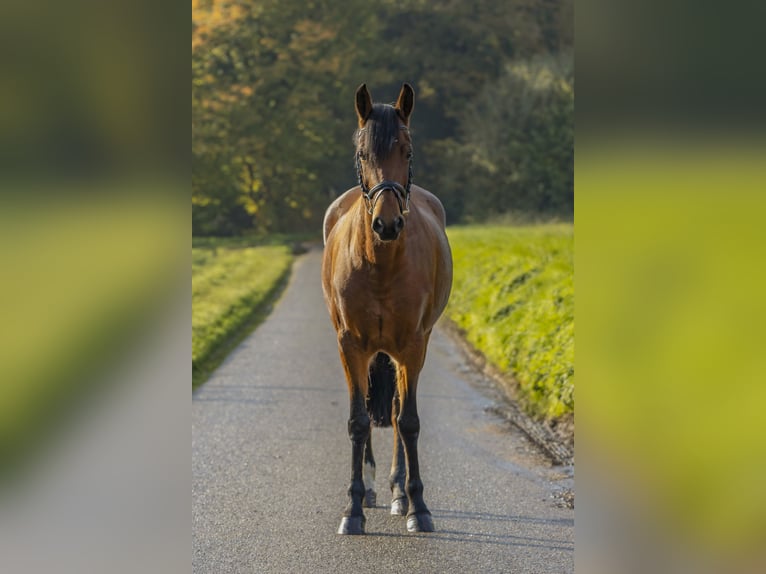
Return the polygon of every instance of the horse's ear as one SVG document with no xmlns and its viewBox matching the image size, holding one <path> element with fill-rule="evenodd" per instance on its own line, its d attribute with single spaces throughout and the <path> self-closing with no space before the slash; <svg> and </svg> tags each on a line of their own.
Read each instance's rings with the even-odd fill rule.
<svg viewBox="0 0 766 574">
<path fill-rule="evenodd" d="M 371 96 L 365 84 L 363 83 L 357 88 L 355 96 L 355 107 L 358 118 L 360 128 L 363 127 L 371 112 L 373 105 Z"/>
<path fill-rule="evenodd" d="M 396 111 L 402 120 L 407 124 L 409 123 L 409 118 L 414 108 L 414 91 L 410 84 L 404 83 L 402 86 L 400 93 L 395 106 Z"/>
</svg>

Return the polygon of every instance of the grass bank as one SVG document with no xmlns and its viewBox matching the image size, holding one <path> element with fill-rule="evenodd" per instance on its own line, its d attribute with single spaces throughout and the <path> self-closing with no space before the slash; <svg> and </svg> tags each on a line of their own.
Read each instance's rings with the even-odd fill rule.
<svg viewBox="0 0 766 574">
<path fill-rule="evenodd" d="M 281 240 L 270 240 L 268 245 L 246 238 L 238 239 L 229 238 L 225 239 L 194 239 L 192 249 L 192 349 L 193 387 L 201 384 L 232 348 L 263 319 L 269 303 L 284 284 L 288 276 L 293 257 L 291 248 Z"/>
<path fill-rule="evenodd" d="M 569 224 L 549 224 L 520 227 L 496 226 L 469 226 L 451 227 L 448 231 L 454 259 L 454 283 L 447 315 L 462 332 L 467 341 L 495 367 L 519 382 L 515 393 L 526 411 L 534 417 L 555 421 L 574 413 L 574 298 L 573 275 L 573 227 Z"/>
</svg>

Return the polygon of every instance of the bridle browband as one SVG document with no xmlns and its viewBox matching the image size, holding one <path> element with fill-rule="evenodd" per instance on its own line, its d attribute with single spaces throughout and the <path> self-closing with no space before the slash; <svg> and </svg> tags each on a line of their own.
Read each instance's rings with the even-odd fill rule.
<svg viewBox="0 0 766 574">
<path fill-rule="evenodd" d="M 409 213 L 410 194 L 410 190 L 413 177 L 412 162 L 412 153 L 408 160 L 408 177 L 406 187 L 397 182 L 390 180 L 385 180 L 375 185 L 372 189 L 368 189 L 365 184 L 362 177 L 360 152 L 358 150 L 355 155 L 355 159 L 358 183 L 360 187 L 367 206 L 368 213 L 372 214 L 375 206 L 382 194 L 386 191 L 391 191 L 396 198 L 401 214 L 405 215 Z M 400 130 L 410 130 L 405 126 L 400 126 Z"/>
</svg>

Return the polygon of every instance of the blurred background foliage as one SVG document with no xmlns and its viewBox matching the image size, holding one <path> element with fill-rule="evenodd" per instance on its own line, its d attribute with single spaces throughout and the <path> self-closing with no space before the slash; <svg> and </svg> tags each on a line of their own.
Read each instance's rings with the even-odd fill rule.
<svg viewBox="0 0 766 574">
<path fill-rule="evenodd" d="M 453 0 L 383 0 L 374 5 L 356 0 L 341 3 L 321 0 L 267 0 L 257 3 L 220 0 L 192 0 L 192 223 L 194 235 L 234 235 L 246 232 L 293 232 L 319 228 L 326 205 L 355 182 L 350 137 L 354 127 L 353 92 L 364 81 L 377 101 L 392 101 L 405 80 L 416 88 L 416 110 L 412 127 L 416 144 L 415 181 L 436 192 L 444 202 L 450 222 L 473 221 L 508 212 L 570 218 L 573 210 L 573 0 L 478 0 L 469 4 Z"/>
</svg>

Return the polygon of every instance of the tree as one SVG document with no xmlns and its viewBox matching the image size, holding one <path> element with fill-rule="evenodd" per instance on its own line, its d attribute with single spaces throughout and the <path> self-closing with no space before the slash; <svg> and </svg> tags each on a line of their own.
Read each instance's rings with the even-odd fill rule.
<svg viewBox="0 0 766 574">
<path fill-rule="evenodd" d="M 470 105 L 460 123 L 461 138 L 445 146 L 444 153 L 448 160 L 443 167 L 442 189 L 448 203 L 452 202 L 461 214 L 479 219 L 498 213 L 516 213 L 572 216 L 573 211 L 574 111 L 573 63 L 571 54 L 563 53 L 556 56 L 540 56 L 524 62 L 509 62 L 498 80 L 488 85 Z"/>
<path fill-rule="evenodd" d="M 340 3 L 327 0 L 265 0 L 253 3 L 218 0 L 193 0 L 192 30 L 192 193 L 194 233 L 225 234 L 251 229 L 268 232 L 319 229 L 326 204 L 354 182 L 350 136 L 355 126 L 352 104 L 355 87 L 366 81 L 378 101 L 395 96 L 404 80 L 413 84 L 418 95 L 412 129 L 416 146 L 415 181 L 431 188 L 447 202 L 450 220 L 482 212 L 482 202 L 467 201 L 471 188 L 489 179 L 480 164 L 467 155 L 468 148 L 487 149 L 486 142 L 476 141 L 469 123 L 478 121 L 487 138 L 501 137 L 505 124 L 518 131 L 518 125 L 486 122 L 484 116 L 501 120 L 491 108 L 489 90 L 516 89 L 522 84 L 497 84 L 507 73 L 507 64 L 540 52 L 557 51 L 568 42 L 562 15 L 572 0 L 481 0 L 468 4 L 454 0 L 383 0 L 373 7 L 359 0 Z M 560 162 L 548 162 L 520 171 L 520 166 L 494 162 L 549 189 L 558 175 L 546 171 L 560 168 Z M 541 119 L 528 129 L 554 129 Z M 553 138 L 536 133 L 540 147 Z M 541 152 L 536 152 L 534 161 L 546 160 Z M 528 152 L 537 149 L 527 140 Z"/>
</svg>

